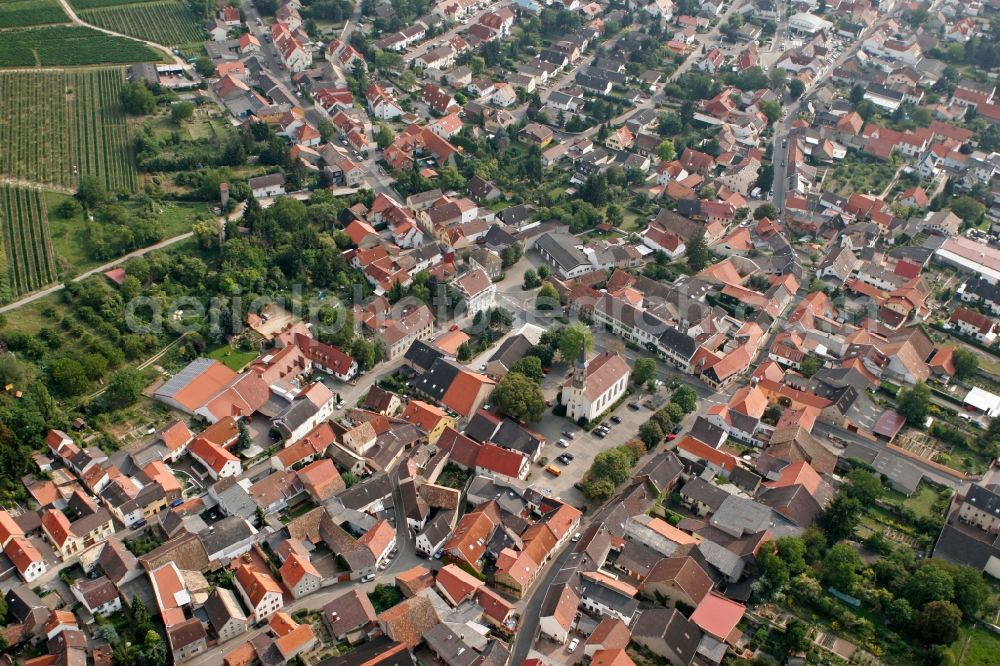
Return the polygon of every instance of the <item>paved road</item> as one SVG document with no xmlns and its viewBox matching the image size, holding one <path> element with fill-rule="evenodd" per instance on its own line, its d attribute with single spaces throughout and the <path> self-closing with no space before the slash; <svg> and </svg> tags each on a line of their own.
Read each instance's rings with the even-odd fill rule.
<svg viewBox="0 0 1000 666">
<path fill-rule="evenodd" d="M 874 452 L 885 452 L 896 456 L 917 466 L 930 481 L 952 488 L 965 484 L 969 481 L 957 472 L 953 475 L 943 471 L 937 467 L 926 462 L 922 462 L 922 459 L 903 456 L 889 449 L 882 442 L 873 442 L 847 430 L 822 422 L 816 422 L 813 434 L 827 438 L 832 436 L 853 443 L 860 445 Z"/>
<path fill-rule="evenodd" d="M 268 42 L 263 36 L 271 34 L 268 24 L 258 25 L 259 14 L 250 0 L 245 0 L 243 7 L 250 31 L 261 39 L 262 48 L 259 55 L 268 72 L 290 98 L 296 98 L 289 72 L 281 67 L 273 43 Z M 373 192 L 386 194 L 400 201 L 402 199 L 392 186 L 394 181 L 376 164 L 377 153 L 361 159 L 342 143 L 337 141 L 364 169 L 366 184 Z M 305 112 L 308 121 L 314 126 L 318 126 L 321 121 L 328 121 L 329 117 L 324 111 L 304 98 L 298 98 L 298 103 Z M 358 24 L 361 16 L 361 3 L 355 3 L 355 9 L 351 18 L 346 22 L 341 34 L 341 40 L 346 42 Z"/>
<path fill-rule="evenodd" d="M 95 274 L 109 270 L 132 258 L 144 255 L 155 250 L 162 249 L 169 246 L 187 239 L 193 236 L 193 232 L 188 232 L 162 241 L 156 244 L 130 253 L 112 261 L 87 271 L 73 278 L 71 282 L 79 282 Z M 39 291 L 34 292 L 10 304 L 0 307 L 0 313 L 9 312 L 29 303 L 65 289 L 65 284 L 56 284 Z"/>
<path fill-rule="evenodd" d="M 784 213 L 788 182 L 787 168 L 788 148 L 786 139 L 795 118 L 799 111 L 801 103 L 831 80 L 833 71 L 841 66 L 861 48 L 864 40 L 874 31 L 889 20 L 888 17 L 866 29 L 861 36 L 821 73 L 813 83 L 809 85 L 800 99 L 786 106 L 787 116 L 780 122 L 775 124 L 774 145 L 772 156 L 774 168 L 773 202 L 780 212 Z M 785 31 L 787 36 L 787 25 Z"/>
</svg>

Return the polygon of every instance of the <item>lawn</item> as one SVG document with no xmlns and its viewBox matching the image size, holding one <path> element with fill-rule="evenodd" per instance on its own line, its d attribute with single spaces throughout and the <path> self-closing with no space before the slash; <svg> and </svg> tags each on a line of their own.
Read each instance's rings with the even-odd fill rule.
<svg viewBox="0 0 1000 666">
<path fill-rule="evenodd" d="M 913 510 L 917 518 L 943 518 L 943 514 L 934 510 L 934 505 L 939 497 L 937 488 L 925 482 L 921 482 L 913 495 L 909 497 L 895 491 L 887 491 L 884 498 L 889 503 Z"/>
<path fill-rule="evenodd" d="M 963 666 L 984 666 L 997 663 L 997 656 L 1000 651 L 1000 637 L 985 629 L 979 628 L 968 629 L 963 627 L 960 639 L 952 645 L 951 649 L 956 658 L 957 662 Z"/>
<path fill-rule="evenodd" d="M 228 367 L 235 371 L 240 371 L 245 366 L 256 358 L 258 354 L 254 351 L 245 351 L 233 348 L 232 346 L 227 345 L 218 348 L 209 353 L 207 357 L 220 361 Z"/>
<path fill-rule="evenodd" d="M 82 212 L 71 218 L 64 218 L 55 213 L 59 205 L 69 197 L 63 194 L 52 192 L 45 192 L 46 206 L 49 212 L 49 233 L 56 259 L 61 269 L 73 275 L 106 262 L 89 258 L 86 249 L 87 222 Z M 170 238 L 190 231 L 193 222 L 200 216 L 211 215 L 208 205 L 203 203 L 171 202 L 164 202 L 158 216 L 158 220 L 163 239 Z M 135 204 L 125 203 L 127 207 L 135 208 Z"/>
</svg>

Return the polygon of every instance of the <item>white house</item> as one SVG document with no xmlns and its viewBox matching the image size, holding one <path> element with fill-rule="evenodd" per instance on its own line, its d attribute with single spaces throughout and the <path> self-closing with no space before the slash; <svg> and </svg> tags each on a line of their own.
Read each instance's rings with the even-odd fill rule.
<svg viewBox="0 0 1000 666">
<path fill-rule="evenodd" d="M 417 536 L 415 540 L 416 550 L 428 557 L 431 557 L 445 546 L 452 532 L 454 517 L 454 512 L 442 511 L 435 516 Z"/>
<path fill-rule="evenodd" d="M 203 438 L 196 438 L 189 446 L 188 451 L 194 459 L 201 463 L 213 480 L 239 475 L 242 471 L 241 465 L 238 458 L 225 449 L 210 442 Z"/>
<path fill-rule="evenodd" d="M 242 564 L 236 569 L 235 582 L 247 608 L 251 609 L 254 620 L 258 622 L 267 619 L 283 607 L 283 598 L 280 586 L 268 573 L 261 572 L 246 564 Z"/>
<path fill-rule="evenodd" d="M 580 357 L 575 366 L 572 379 L 562 388 L 562 398 L 567 407 L 567 418 L 575 421 L 580 419 L 593 420 L 607 410 L 625 393 L 630 375 L 630 367 L 624 358 L 614 353 L 604 352 L 587 362 L 585 350 L 581 350 Z"/>
<path fill-rule="evenodd" d="M 473 314 L 490 308 L 494 305 L 496 293 L 496 287 L 482 268 L 477 267 L 458 278 L 451 285 L 459 295 L 466 307 L 467 314 Z"/>
<path fill-rule="evenodd" d="M 21 535 L 10 539 L 4 548 L 4 553 L 14 565 L 25 582 L 31 583 L 47 571 L 48 567 L 42 555 L 30 540 Z"/>
<path fill-rule="evenodd" d="M 251 178 L 247 181 L 256 199 L 275 197 L 279 195 L 285 194 L 284 184 L 286 179 L 282 173 L 273 173 L 268 175 Z"/>
<path fill-rule="evenodd" d="M 122 610 L 121 598 L 116 587 L 106 575 L 95 579 L 82 579 L 71 586 L 72 593 L 92 615 L 97 614 L 107 617 Z"/>
</svg>

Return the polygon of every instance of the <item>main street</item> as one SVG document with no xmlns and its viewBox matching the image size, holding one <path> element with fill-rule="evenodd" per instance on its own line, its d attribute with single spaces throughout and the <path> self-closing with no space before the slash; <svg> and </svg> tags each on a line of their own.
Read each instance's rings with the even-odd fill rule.
<svg viewBox="0 0 1000 666">
<path fill-rule="evenodd" d="M 290 98 L 297 98 L 299 106 L 305 111 L 307 120 L 314 126 L 318 127 L 321 122 L 330 120 L 325 112 L 295 90 L 291 80 L 291 73 L 285 69 L 278 57 L 274 42 L 269 42 L 270 26 L 264 22 L 251 0 L 244 0 L 243 7 L 251 33 L 258 37 L 261 43 L 260 60 L 284 94 Z M 392 186 L 394 181 L 376 164 L 376 154 L 366 157 L 351 155 L 363 168 L 367 185 L 375 194 L 384 193 L 399 200 L 399 195 Z M 361 14 L 361 3 L 355 3 L 355 8 L 351 17 L 345 24 L 340 34 L 340 39 L 346 42 L 359 22 Z M 353 152 L 343 144 L 339 142 L 348 154 Z"/>
</svg>

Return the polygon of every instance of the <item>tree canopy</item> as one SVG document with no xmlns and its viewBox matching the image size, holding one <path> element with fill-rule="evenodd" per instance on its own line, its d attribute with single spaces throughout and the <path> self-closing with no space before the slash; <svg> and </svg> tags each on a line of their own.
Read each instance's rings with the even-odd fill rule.
<svg viewBox="0 0 1000 666">
<path fill-rule="evenodd" d="M 506 414 L 514 419 L 522 421 L 536 422 L 540 420 L 546 408 L 545 399 L 538 384 L 527 376 L 518 372 L 509 372 L 498 384 L 493 392 L 491 400 Z"/>
</svg>

